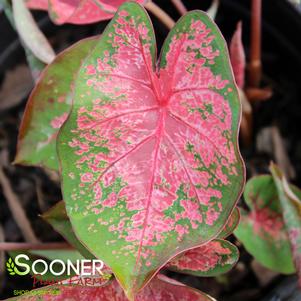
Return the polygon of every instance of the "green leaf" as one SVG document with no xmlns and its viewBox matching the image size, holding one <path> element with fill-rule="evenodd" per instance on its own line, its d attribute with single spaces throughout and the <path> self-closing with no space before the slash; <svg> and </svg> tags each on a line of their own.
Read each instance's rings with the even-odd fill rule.
<svg viewBox="0 0 301 301">
<path fill-rule="evenodd" d="M 254 177 L 247 182 L 244 193 L 244 199 L 250 210 L 250 212 L 241 209 L 241 220 L 239 225 L 234 232 L 235 236 L 241 241 L 248 252 L 259 262 L 264 266 L 277 272 L 288 274 L 294 273 L 295 269 L 293 263 L 290 245 L 282 215 L 282 211 L 277 190 L 272 177 L 268 175 Z"/>
<path fill-rule="evenodd" d="M 288 235 L 292 251 L 293 258 L 296 269 L 299 276 L 299 282 L 301 285 L 301 190 L 295 186 L 288 184 L 286 179 L 282 171 L 274 164 L 269 165 L 277 189 L 283 214 L 284 221 Z"/>
<path fill-rule="evenodd" d="M 170 33 L 162 49 L 160 65 L 157 70 L 155 37 L 149 18 L 142 7 L 130 2 L 121 6 L 94 49 L 82 65 L 75 83 L 73 109 L 58 137 L 58 152 L 61 165 L 63 183 L 62 187 L 66 209 L 76 235 L 91 252 L 110 266 L 130 299 L 154 276 L 158 269 L 179 253 L 201 245 L 216 237 L 227 222 L 240 195 L 244 182 L 244 168 L 238 149 L 237 140 L 240 115 L 240 104 L 229 61 L 226 44 L 217 27 L 207 15 L 199 11 L 189 13 L 179 21 Z"/>
<path fill-rule="evenodd" d="M 78 239 L 75 235 L 65 209 L 65 205 L 64 201 L 60 201 L 41 216 L 46 221 L 59 233 L 76 249 L 87 259 L 92 259 L 96 257 L 90 253 Z"/>
<path fill-rule="evenodd" d="M 63 261 L 66 262 L 69 260 L 73 262 L 76 262 L 76 260 L 81 260 L 85 258 L 76 250 L 64 250 L 60 249 L 58 250 L 31 250 L 30 253 L 39 257 L 42 257 L 47 259 L 51 261 L 52 260 L 58 259 Z"/>
<path fill-rule="evenodd" d="M 43 72 L 36 86 L 32 92 L 28 101 L 21 125 L 19 133 L 17 151 L 15 162 L 21 164 L 42 166 L 54 170 L 58 170 L 58 161 L 56 151 L 56 138 L 60 127 L 67 117 L 71 109 L 71 98 L 72 84 L 76 74 L 83 60 L 93 48 L 96 42 L 97 38 L 89 38 L 79 42 L 59 54 L 56 58 Z"/>
<path fill-rule="evenodd" d="M 237 262 L 239 258 L 239 252 L 236 246 L 228 241 L 224 240 L 216 239 L 198 248 L 193 249 L 188 251 L 174 259 L 167 264 L 167 268 L 174 271 L 187 274 L 203 277 L 214 277 L 225 273 L 231 270 Z"/>
</svg>

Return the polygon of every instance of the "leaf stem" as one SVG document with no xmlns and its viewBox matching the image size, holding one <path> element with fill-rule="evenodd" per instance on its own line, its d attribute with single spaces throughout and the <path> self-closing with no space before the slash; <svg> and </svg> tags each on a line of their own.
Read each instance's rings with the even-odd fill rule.
<svg viewBox="0 0 301 301">
<path fill-rule="evenodd" d="M 0 242 L 0 251 L 5 251 L 24 250 L 45 250 L 64 249 L 73 249 L 73 247 L 67 243 L 63 242 L 58 242 L 38 243 L 28 243 L 24 242 L 19 243 L 13 242 Z"/>
<path fill-rule="evenodd" d="M 175 7 L 181 15 L 185 15 L 187 13 L 187 9 L 181 0 L 171 0 L 171 1 Z"/>
<path fill-rule="evenodd" d="M 207 11 L 207 13 L 214 21 L 215 19 L 219 8 L 220 2 L 219 0 L 213 0 L 211 5 Z"/>
<path fill-rule="evenodd" d="M 151 1 L 150 1 L 145 4 L 145 8 L 158 18 L 168 29 L 170 29 L 175 25 L 175 21 L 163 10 L 156 4 Z"/>
<path fill-rule="evenodd" d="M 262 7 L 262 0 L 252 0 L 251 17 L 251 38 L 250 53 L 249 76 L 249 86 L 254 87 L 258 87 L 260 83 L 261 77 L 261 29 Z"/>
<path fill-rule="evenodd" d="M 26 57 L 27 62 L 31 70 L 32 76 L 35 82 L 38 78 L 41 72 L 44 68 L 46 65 L 36 57 L 30 49 L 26 46 L 24 42 L 20 38 L 20 42 L 25 51 Z M 4 12 L 12 27 L 16 32 L 16 27 L 13 16 L 12 5 L 6 0 L 0 0 L 0 4 L 2 4 L 4 11 Z"/>
</svg>

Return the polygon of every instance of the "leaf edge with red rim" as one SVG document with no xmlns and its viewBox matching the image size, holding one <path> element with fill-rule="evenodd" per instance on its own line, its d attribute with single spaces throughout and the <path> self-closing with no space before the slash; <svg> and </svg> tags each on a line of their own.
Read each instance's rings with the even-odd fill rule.
<svg viewBox="0 0 301 301">
<path fill-rule="evenodd" d="M 237 247 L 229 241 L 221 239 L 214 239 L 201 247 L 190 250 L 181 255 L 173 260 L 167 264 L 166 268 L 169 270 L 180 273 L 201 277 L 215 277 L 226 273 L 230 271 L 237 263 L 239 259 L 239 251 Z M 181 260 L 185 259 L 185 257 L 192 260 L 196 258 L 199 254 L 189 254 L 190 251 L 198 252 L 203 255 L 204 251 L 204 248 L 207 244 L 210 248 L 210 245 L 217 242 L 223 244 L 222 248 L 228 248 L 231 252 L 231 254 L 213 254 L 219 256 L 223 261 L 223 256 L 227 255 L 231 258 L 227 258 L 224 262 L 216 262 L 216 265 L 212 267 L 202 271 L 201 268 L 197 269 L 197 263 L 194 264 L 194 269 L 187 268 L 182 265 Z M 206 265 L 206 260 L 208 261 L 208 257 L 206 255 L 204 261 L 202 264 L 206 266 L 206 269 L 212 263 L 207 261 Z M 215 250 L 213 245 L 211 248 L 213 250 Z M 215 257 L 216 261 L 218 259 Z"/>
<path fill-rule="evenodd" d="M 94 36 L 79 41 L 59 53 L 53 61 L 43 69 L 35 86 L 30 94 L 24 111 L 19 129 L 16 154 L 14 160 L 14 164 L 18 164 L 28 166 L 35 166 L 57 171 L 59 166 L 56 149 L 56 139 L 51 137 L 57 135 L 59 129 L 52 128 L 50 123 L 46 118 L 41 121 L 41 107 L 44 107 L 43 110 L 50 110 L 46 112 L 47 118 L 52 115 L 48 114 L 54 110 L 54 105 L 59 106 L 60 113 L 56 109 L 53 115 L 53 120 L 58 119 L 64 114 L 69 115 L 72 105 L 67 103 L 70 96 L 70 90 L 74 80 L 74 76 L 77 72 L 81 63 L 77 61 L 78 67 L 71 67 L 68 73 L 67 66 L 72 65 L 67 61 L 78 56 L 81 60 L 86 57 L 93 47 L 99 36 Z M 48 102 L 50 95 L 44 92 L 47 87 L 47 82 L 56 77 L 56 82 L 63 81 L 66 85 L 66 73 L 69 74 L 68 88 L 59 90 L 57 96 L 53 96 L 54 103 Z M 39 143 L 44 144 L 43 148 L 39 148 Z M 53 90 L 57 88 L 52 87 L 52 94 L 55 94 Z M 45 137 L 50 133 L 50 138 Z M 85 47 L 89 47 L 89 50 L 85 50 Z M 61 74 L 57 73 L 59 69 Z M 58 99 L 62 97 L 63 101 Z M 61 69 L 64 68 L 64 73 Z M 66 63 L 63 62 L 65 58 Z M 39 151 L 35 152 L 38 148 Z M 43 135 L 43 141 L 41 138 Z"/>
</svg>

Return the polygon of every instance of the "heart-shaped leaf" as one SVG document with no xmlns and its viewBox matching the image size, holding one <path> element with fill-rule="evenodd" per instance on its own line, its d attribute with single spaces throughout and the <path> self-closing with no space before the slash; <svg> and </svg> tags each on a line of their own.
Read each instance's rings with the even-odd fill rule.
<svg viewBox="0 0 301 301">
<path fill-rule="evenodd" d="M 241 209 L 241 221 L 237 228 L 234 232 L 236 236 L 243 244 L 248 252 L 253 255 L 256 260 L 266 267 L 281 273 L 288 274 L 295 272 L 293 263 L 290 245 L 282 215 L 282 210 L 277 190 L 272 177 L 268 175 L 254 177 L 247 182 L 244 193 L 244 199 L 251 212 L 247 212 Z"/>
<path fill-rule="evenodd" d="M 237 144 L 237 132 L 240 114 L 240 105 L 228 58 L 227 47 L 217 27 L 205 13 L 198 11 L 191 12 L 181 19 L 170 33 L 163 47 L 159 70 L 156 70 L 156 49 L 154 33 L 148 16 L 143 8 L 137 4 L 131 2 L 123 5 L 105 31 L 96 47 L 84 63 L 76 79 L 73 109 L 58 137 L 58 153 L 60 158 L 63 183 L 62 188 L 67 211 L 76 235 L 91 252 L 111 267 L 115 275 L 130 297 L 136 294 L 166 262 L 181 252 L 201 245 L 215 237 L 224 227 L 242 190 L 244 181 L 244 170 Z"/>
<path fill-rule="evenodd" d="M 117 281 L 113 279 L 108 285 L 100 287 L 82 286 L 72 286 L 62 285 L 50 286 L 35 290 L 34 290 L 19 297 L 8 299 L 7 300 L 37 301 L 40 300 L 59 301 L 72 300 L 99 301 L 128 301 Z M 147 287 L 140 292 L 135 300 L 138 301 L 165 301 L 169 300 L 178 301 L 186 300 L 193 301 L 212 301 L 216 300 L 201 292 L 184 285 L 181 283 L 162 275 L 157 275 L 150 283 Z"/>
<path fill-rule="evenodd" d="M 286 228 L 291 246 L 293 258 L 297 272 L 299 276 L 299 283 L 301 286 L 301 190 L 293 185 L 289 185 L 281 170 L 274 164 L 271 164 L 270 168 L 278 193 L 283 212 L 283 217 Z"/>
<path fill-rule="evenodd" d="M 220 275 L 225 273 L 232 269 L 237 262 L 239 258 L 239 252 L 236 246 L 226 240 L 216 239 L 198 248 L 193 249 L 186 252 L 182 255 L 168 263 L 167 268 L 171 270 L 187 274 L 204 277 L 211 277 Z"/>
<path fill-rule="evenodd" d="M 75 248 L 86 258 L 91 259 L 95 258 L 81 243 L 77 238 L 74 233 L 69 219 L 66 212 L 65 207 L 64 201 L 60 201 L 41 216 L 46 221 L 59 233 Z"/>
<path fill-rule="evenodd" d="M 57 0 L 27 0 L 27 6 L 32 9 L 37 9 L 48 10 L 50 16 L 54 23 L 60 25 L 65 23 L 78 24 L 87 24 L 109 19 L 113 17 L 119 6 L 127 0 L 112 0 L 108 1 L 104 0 L 71 0 L 67 1 Z M 146 0 L 134 0 L 137 2 L 142 4 L 148 1 Z"/>
<path fill-rule="evenodd" d="M 19 132 L 17 151 L 15 162 L 20 164 L 41 166 L 58 171 L 58 161 L 56 151 L 56 140 L 57 134 L 61 126 L 68 116 L 71 109 L 71 96 L 72 84 L 76 74 L 83 60 L 96 43 L 98 38 L 95 37 L 83 40 L 72 46 L 58 55 L 54 61 L 44 70 L 27 103 L 25 111 Z"/>
</svg>

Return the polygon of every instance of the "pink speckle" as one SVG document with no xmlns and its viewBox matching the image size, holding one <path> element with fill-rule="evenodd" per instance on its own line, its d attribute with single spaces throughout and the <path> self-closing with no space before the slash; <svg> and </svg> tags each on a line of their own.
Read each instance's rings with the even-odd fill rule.
<svg viewBox="0 0 301 301">
<path fill-rule="evenodd" d="M 62 115 L 54 118 L 51 122 L 51 126 L 55 129 L 59 129 L 65 121 L 67 119 L 68 115 L 68 113 L 63 113 Z"/>
<path fill-rule="evenodd" d="M 89 65 L 87 66 L 86 67 L 86 72 L 88 75 L 92 75 L 96 74 L 96 70 L 94 66 L 93 65 Z"/>
<path fill-rule="evenodd" d="M 178 239 L 179 241 L 183 238 L 184 234 L 190 233 L 189 232 L 187 228 L 187 226 L 183 226 L 179 224 L 178 223 L 175 227 L 175 230 L 178 234 Z"/>
<path fill-rule="evenodd" d="M 107 187 L 111 185 L 112 185 L 115 180 L 115 176 L 114 173 L 110 172 L 107 172 L 102 178 L 104 185 Z"/>
<path fill-rule="evenodd" d="M 120 16 L 125 17 L 129 16 L 129 13 L 127 11 L 123 10 L 124 11 L 120 11 L 119 14 Z"/>
<path fill-rule="evenodd" d="M 253 223 L 254 231 L 259 234 L 265 232 L 274 238 L 280 238 L 279 235 L 284 226 L 283 220 L 281 214 L 276 213 L 278 212 L 273 211 L 268 208 L 261 208 L 263 209 L 259 209 L 252 211 L 251 216 L 252 221 L 253 219 L 254 225 Z"/>
<path fill-rule="evenodd" d="M 94 80 L 87 80 L 86 84 L 87 82 L 87 86 L 92 86 L 94 84 Z"/>
<path fill-rule="evenodd" d="M 218 218 L 220 214 L 219 212 L 215 211 L 215 209 L 211 208 L 207 211 L 206 216 L 206 224 L 212 226 L 214 223 Z"/>
<path fill-rule="evenodd" d="M 66 96 L 62 96 L 58 97 L 57 101 L 59 102 L 57 103 L 64 103 L 66 100 Z"/>
<path fill-rule="evenodd" d="M 111 193 L 107 199 L 102 202 L 102 204 L 104 207 L 108 207 L 112 208 L 112 207 L 116 206 L 117 202 L 118 199 L 116 194 L 115 193 Z"/>
<path fill-rule="evenodd" d="M 84 183 L 90 183 L 93 179 L 93 174 L 88 172 L 89 173 L 84 173 L 81 177 L 81 182 Z"/>
<path fill-rule="evenodd" d="M 196 203 L 188 200 L 181 200 L 180 203 L 183 208 L 184 208 L 184 212 L 182 214 L 182 218 L 187 218 L 193 222 L 198 221 L 196 222 L 202 223 L 203 218 L 200 212 L 199 206 L 200 205 Z M 193 223 L 192 222 L 192 227 L 195 228 L 197 227 L 197 224 Z"/>
</svg>

